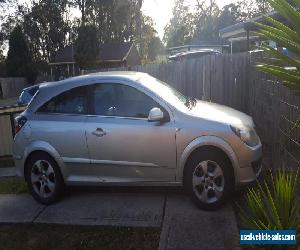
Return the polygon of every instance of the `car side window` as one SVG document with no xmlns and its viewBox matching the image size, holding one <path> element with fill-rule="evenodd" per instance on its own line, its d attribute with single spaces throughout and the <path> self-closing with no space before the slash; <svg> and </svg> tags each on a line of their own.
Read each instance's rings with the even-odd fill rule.
<svg viewBox="0 0 300 250">
<path fill-rule="evenodd" d="M 113 116 L 126 117 L 143 118 L 147 118 L 150 110 L 154 107 L 160 107 L 160 105 L 151 98 L 139 90 L 138 90 L 133 87 L 121 84 L 114 83 L 110 84 L 103 83 L 95 85 L 93 90 L 94 96 L 93 100 L 94 112 L 97 115 Z"/>
<path fill-rule="evenodd" d="M 64 92 L 53 98 L 49 101 L 39 108 L 38 112 L 49 113 L 55 113 L 76 114 L 86 114 L 87 112 L 87 94 L 86 87 L 77 87 L 70 90 Z"/>
</svg>

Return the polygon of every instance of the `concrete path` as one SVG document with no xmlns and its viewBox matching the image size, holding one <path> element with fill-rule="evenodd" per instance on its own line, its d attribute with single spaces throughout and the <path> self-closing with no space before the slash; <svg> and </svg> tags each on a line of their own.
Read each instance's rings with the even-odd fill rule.
<svg viewBox="0 0 300 250">
<path fill-rule="evenodd" d="M 93 194 L 81 193 L 68 196 L 59 202 L 50 206 L 43 206 L 33 200 L 31 196 L 27 194 L 21 195 L 0 195 L 0 223 L 10 223 L 23 222 L 44 223 L 70 224 L 83 225 L 106 225 L 117 226 L 140 227 L 160 227 L 162 223 L 164 198 L 163 195 L 117 193 L 109 194 Z"/>
<path fill-rule="evenodd" d="M 0 177 L 11 177 L 16 176 L 16 168 L 14 167 L 3 167 L 1 168 L 0 169 Z"/>
<path fill-rule="evenodd" d="M 236 219 L 231 205 L 227 205 L 218 211 L 214 212 L 209 212 L 200 210 L 194 206 L 186 196 L 180 193 L 160 192 L 122 192 L 72 193 L 59 202 L 50 206 L 44 206 L 37 203 L 27 194 L 19 195 L 0 195 L 0 223 L 16 223 L 20 222 L 69 224 L 88 225 L 101 225 L 143 227 L 153 227 L 162 228 L 161 236 L 159 246 L 159 250 L 170 249 L 236 249 L 238 245 L 238 231 L 236 223 Z"/>
<path fill-rule="evenodd" d="M 31 196 L 27 194 L 23 195 L 15 195 L 11 194 L 13 195 L 0 195 L 0 222 L 3 223 L 23 223 L 34 222 L 35 219 L 42 211 L 46 207 L 34 201 Z"/>
<path fill-rule="evenodd" d="M 159 246 L 159 250 L 172 249 L 238 249 L 238 245 L 239 233 L 237 227 L 236 218 L 232 207 L 229 203 L 217 211 L 204 211 L 199 209 L 192 203 L 188 197 L 182 195 L 178 195 L 168 195 L 166 203 L 165 212 Z"/>
<path fill-rule="evenodd" d="M 104 225 L 138 227 L 160 227 L 162 222 L 163 208 L 163 201 L 164 199 L 162 195 L 142 194 L 114 193 L 112 194 L 87 194 L 68 197 L 60 202 L 48 207 L 36 218 L 35 222 L 42 223 L 78 224 L 83 225 Z"/>
</svg>

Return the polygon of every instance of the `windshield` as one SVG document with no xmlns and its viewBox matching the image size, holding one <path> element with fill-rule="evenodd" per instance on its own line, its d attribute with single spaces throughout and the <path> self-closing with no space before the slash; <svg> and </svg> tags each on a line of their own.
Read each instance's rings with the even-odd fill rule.
<svg viewBox="0 0 300 250">
<path fill-rule="evenodd" d="M 190 99 L 182 94 L 178 91 L 170 86 L 166 83 L 155 78 L 150 76 L 146 76 L 139 79 L 140 83 L 162 98 L 176 108 L 180 110 L 185 111 L 189 107 Z"/>
</svg>

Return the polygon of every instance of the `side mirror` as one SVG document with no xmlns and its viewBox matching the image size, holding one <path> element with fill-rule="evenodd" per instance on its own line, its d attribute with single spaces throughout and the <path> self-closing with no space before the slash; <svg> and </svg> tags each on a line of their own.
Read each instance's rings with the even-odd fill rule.
<svg viewBox="0 0 300 250">
<path fill-rule="evenodd" d="M 155 107 L 153 108 L 149 111 L 148 120 L 149 122 L 156 121 L 160 121 L 164 118 L 164 114 L 160 108 Z"/>
</svg>

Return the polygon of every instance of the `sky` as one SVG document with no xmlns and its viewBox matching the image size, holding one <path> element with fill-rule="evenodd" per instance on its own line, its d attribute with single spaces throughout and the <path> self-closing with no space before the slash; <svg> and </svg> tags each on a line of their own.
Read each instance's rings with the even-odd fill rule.
<svg viewBox="0 0 300 250">
<path fill-rule="evenodd" d="M 175 0 L 144 0 L 143 7 L 142 5 L 142 10 L 144 14 L 149 16 L 154 20 L 156 29 L 160 38 L 162 39 L 163 38 L 164 28 L 172 16 L 172 9 L 174 5 Z M 220 8 L 228 4 L 237 2 L 237 0 L 216 0 L 216 2 Z M 194 6 L 196 2 L 196 0 L 185 0 L 187 1 L 187 5 Z"/>
</svg>

